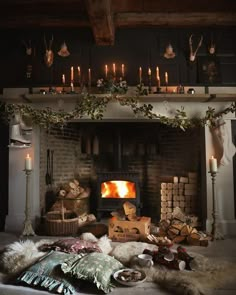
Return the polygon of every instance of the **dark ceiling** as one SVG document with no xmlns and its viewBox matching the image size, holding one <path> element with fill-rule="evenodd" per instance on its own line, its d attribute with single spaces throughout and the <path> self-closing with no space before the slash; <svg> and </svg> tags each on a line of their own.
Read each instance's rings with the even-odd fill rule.
<svg viewBox="0 0 236 295">
<path fill-rule="evenodd" d="M 0 29 L 7 29 L 32 28 L 43 28 L 47 27 L 60 28 L 71 28 L 88 27 L 92 29 L 95 40 L 98 45 L 110 45 L 114 43 L 115 28 L 154 27 L 197 27 L 236 26 L 236 0 L 212 0 L 208 1 L 204 0 L 145 0 L 9 0 L 0 2 Z"/>
</svg>

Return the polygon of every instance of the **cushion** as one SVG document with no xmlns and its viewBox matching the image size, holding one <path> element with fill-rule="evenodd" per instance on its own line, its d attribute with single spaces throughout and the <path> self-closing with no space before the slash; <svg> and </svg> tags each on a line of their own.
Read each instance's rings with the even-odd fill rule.
<svg viewBox="0 0 236 295">
<path fill-rule="evenodd" d="M 60 252 L 55 252 L 51 251 L 40 259 L 35 264 L 30 267 L 25 271 L 17 278 L 16 283 L 21 284 L 23 283 L 32 287 L 46 290 L 50 291 L 54 293 L 58 293 L 66 295 L 75 293 L 75 289 L 79 288 L 79 281 L 64 274 L 61 269 L 61 263 L 71 255 Z"/>
<path fill-rule="evenodd" d="M 112 257 L 106 254 L 102 253 L 98 253 L 94 252 L 87 255 L 81 258 L 79 258 L 75 255 L 64 261 L 61 266 L 63 272 L 71 275 L 79 279 L 87 280 L 91 282 L 96 284 L 97 288 L 102 290 L 106 293 L 110 292 L 114 286 L 111 282 L 111 275 L 117 270 L 118 270 L 124 267 L 119 261 Z"/>
<path fill-rule="evenodd" d="M 98 245 L 97 246 L 97 242 L 93 242 L 87 241 L 77 238 L 69 238 L 67 239 L 62 239 L 57 241 L 52 244 L 45 244 L 40 247 L 41 252 L 42 251 L 48 251 L 52 250 L 59 251 L 67 253 L 72 253 L 77 254 L 82 253 L 101 252 L 102 252 Z"/>
</svg>

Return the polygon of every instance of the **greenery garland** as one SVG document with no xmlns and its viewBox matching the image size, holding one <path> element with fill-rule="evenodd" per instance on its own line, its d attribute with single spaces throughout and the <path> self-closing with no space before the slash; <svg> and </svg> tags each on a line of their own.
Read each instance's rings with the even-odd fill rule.
<svg viewBox="0 0 236 295">
<path fill-rule="evenodd" d="M 202 126 L 206 125 L 213 126 L 215 125 L 216 119 L 229 112 L 234 113 L 236 110 L 236 104 L 233 103 L 220 113 L 216 113 L 214 108 L 208 107 L 204 117 L 202 118 L 188 118 L 183 106 L 182 108 L 175 110 L 175 116 L 172 118 L 153 112 L 153 106 L 150 104 L 145 104 L 139 105 L 140 91 L 137 95 L 130 97 L 125 97 L 114 94 L 102 97 L 86 93 L 81 95 L 81 99 L 77 102 L 74 109 L 68 113 L 63 110 L 55 111 L 48 107 L 44 109 L 36 109 L 28 104 L 13 104 L 9 103 L 3 104 L 1 108 L 5 116 L 8 121 L 13 118 L 15 113 L 19 113 L 24 117 L 32 119 L 32 124 L 37 124 L 45 128 L 50 128 L 50 126 L 56 125 L 62 127 L 72 120 L 80 119 L 86 116 L 94 120 L 101 120 L 108 104 L 111 101 L 117 101 L 122 106 L 130 107 L 133 112 L 136 116 L 140 115 L 144 118 L 149 119 L 154 119 L 163 124 L 173 127 L 180 128 L 183 130 L 190 128 Z"/>
</svg>

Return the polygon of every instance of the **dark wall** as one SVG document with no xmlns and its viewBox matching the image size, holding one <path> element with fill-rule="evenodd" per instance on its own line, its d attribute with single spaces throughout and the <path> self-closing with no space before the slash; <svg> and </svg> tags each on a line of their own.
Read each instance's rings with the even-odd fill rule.
<svg viewBox="0 0 236 295">
<path fill-rule="evenodd" d="M 95 85 L 98 78 L 104 76 L 104 64 L 110 65 L 115 61 L 119 74 L 122 62 L 124 63 L 128 85 L 136 85 L 138 81 L 138 67 L 143 66 L 143 79 L 147 81 L 147 68 L 151 65 L 153 76 L 153 83 L 155 83 L 155 67 L 159 66 L 162 84 L 164 80 L 164 72 L 168 70 L 170 86 L 180 84 L 189 85 L 236 85 L 236 77 L 235 73 L 236 65 L 236 28 L 229 28 L 175 29 L 121 29 L 116 31 L 115 46 L 100 47 L 95 45 L 91 30 L 87 29 L 61 30 L 57 29 L 37 30 L 18 30 L 0 31 L 1 40 L 0 55 L 0 87 L 11 87 L 40 86 L 60 85 L 62 74 L 66 74 L 66 80 L 69 84 L 71 66 L 81 66 L 84 80 L 86 83 L 88 66 L 92 68 L 92 83 Z M 193 34 L 193 47 L 196 48 L 200 35 L 204 37 L 203 44 L 198 53 L 197 62 L 190 65 L 188 61 L 189 51 L 188 39 Z M 54 52 L 54 65 L 48 69 L 44 63 L 43 58 L 45 52 L 44 35 L 48 44 L 53 34 L 54 39 L 52 48 Z M 214 81 L 210 82 L 203 68 L 213 61 L 217 71 Z M 173 59 L 164 59 L 163 54 L 166 46 L 170 41 L 177 56 Z M 72 55 L 62 58 L 57 53 L 64 40 Z M 212 38 L 216 45 L 216 56 L 210 56 L 207 49 Z M 22 40 L 28 43 L 30 39 L 33 50 L 32 56 L 27 56 Z M 32 65 L 32 74 L 31 79 L 26 79 L 26 70 L 28 64 Z M 75 74 L 75 83 L 79 81 L 76 72 Z"/>
</svg>

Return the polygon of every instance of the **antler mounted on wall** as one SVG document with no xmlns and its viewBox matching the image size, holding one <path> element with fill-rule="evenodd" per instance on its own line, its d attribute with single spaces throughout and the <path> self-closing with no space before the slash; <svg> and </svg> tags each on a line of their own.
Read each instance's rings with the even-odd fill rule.
<svg viewBox="0 0 236 295">
<path fill-rule="evenodd" d="M 28 45 L 27 42 L 24 40 L 22 40 L 23 46 L 24 44 L 26 51 L 26 53 L 29 57 L 32 53 L 32 51 L 31 40 L 28 41 Z"/>
<path fill-rule="evenodd" d="M 44 39 L 45 47 L 46 51 L 44 56 L 44 60 L 47 67 L 51 67 L 53 63 L 54 58 L 54 54 L 52 50 L 53 36 L 52 37 L 50 41 L 49 42 L 49 46 L 47 46 L 47 42 L 45 37 L 44 35 Z"/>
<path fill-rule="evenodd" d="M 194 62 L 196 58 L 197 53 L 202 44 L 203 38 L 202 34 L 200 38 L 200 39 L 196 48 L 194 52 L 193 48 L 193 44 L 192 37 L 193 39 L 193 34 L 192 34 L 189 39 L 190 57 L 189 55 L 189 58 L 190 62 Z"/>
</svg>

